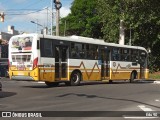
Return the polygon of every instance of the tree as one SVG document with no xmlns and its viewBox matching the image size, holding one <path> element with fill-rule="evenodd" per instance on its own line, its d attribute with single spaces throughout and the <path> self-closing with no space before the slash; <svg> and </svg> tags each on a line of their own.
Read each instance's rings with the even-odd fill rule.
<svg viewBox="0 0 160 120">
<path fill-rule="evenodd" d="M 78 35 L 87 37 L 100 38 L 104 35 L 102 34 L 101 30 L 102 24 L 101 25 L 100 21 L 96 7 L 97 3 L 97 0 L 74 0 L 71 7 L 71 13 L 66 17 L 61 19 L 60 32 L 62 36 L 65 30 L 66 35 Z"/>
<path fill-rule="evenodd" d="M 119 38 L 119 28 L 120 20 L 124 19 L 125 27 L 125 40 L 127 45 L 128 43 L 130 38 L 132 38 L 132 45 L 136 45 L 145 47 L 146 49 L 150 48 L 152 52 L 151 54 L 150 61 L 152 69 L 154 68 L 154 72 L 160 69 L 160 54 L 159 50 L 160 42 L 160 17 L 159 19 L 160 13 L 160 4 L 159 0 L 113 0 L 98 0 L 98 11 L 100 15 L 102 22 L 103 22 L 103 26 L 102 30 L 104 35 L 104 39 L 109 42 L 113 42 L 117 43 Z"/>
<path fill-rule="evenodd" d="M 119 26 L 120 22 L 121 12 L 119 1 L 120 0 L 98 0 L 98 11 L 101 21 L 103 24 L 102 31 L 104 35 L 103 37 L 105 40 L 105 41 L 109 42 L 113 42 L 117 43 L 118 42 L 119 34 Z"/>
</svg>

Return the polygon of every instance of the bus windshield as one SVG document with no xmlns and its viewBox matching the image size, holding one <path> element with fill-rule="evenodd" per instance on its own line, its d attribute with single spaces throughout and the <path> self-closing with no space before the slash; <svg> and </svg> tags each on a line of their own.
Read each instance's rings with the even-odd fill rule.
<svg viewBox="0 0 160 120">
<path fill-rule="evenodd" d="M 16 53 L 17 49 L 19 52 L 19 50 L 26 51 L 31 51 L 33 39 L 33 37 L 14 37 L 13 39 L 12 37 L 11 47 L 11 51 L 14 52 L 15 51 Z"/>
</svg>

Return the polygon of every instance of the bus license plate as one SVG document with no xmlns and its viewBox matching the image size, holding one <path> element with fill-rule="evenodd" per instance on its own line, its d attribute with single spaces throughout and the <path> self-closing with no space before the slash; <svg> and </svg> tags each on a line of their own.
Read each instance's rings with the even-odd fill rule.
<svg viewBox="0 0 160 120">
<path fill-rule="evenodd" d="M 18 70 L 24 70 L 25 68 L 24 64 L 20 64 L 17 66 Z"/>
</svg>

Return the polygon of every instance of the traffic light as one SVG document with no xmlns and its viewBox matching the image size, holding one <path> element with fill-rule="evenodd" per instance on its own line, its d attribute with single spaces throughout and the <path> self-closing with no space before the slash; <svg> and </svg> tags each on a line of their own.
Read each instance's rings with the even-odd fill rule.
<svg viewBox="0 0 160 120">
<path fill-rule="evenodd" d="M 4 13 L 0 13 L 1 21 L 2 22 L 4 22 L 4 15 L 5 17 Z"/>
</svg>

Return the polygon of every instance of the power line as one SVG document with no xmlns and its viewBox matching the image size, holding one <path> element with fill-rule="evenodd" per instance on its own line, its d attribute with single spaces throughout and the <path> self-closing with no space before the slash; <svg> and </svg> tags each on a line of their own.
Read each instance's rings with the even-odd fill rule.
<svg viewBox="0 0 160 120">
<path fill-rule="evenodd" d="M 29 4 L 29 5 L 24 8 L 26 8 L 30 7 L 36 4 L 36 5 L 41 1 L 43 0 L 40 0 L 35 2 L 31 4 Z"/>
<path fill-rule="evenodd" d="M 7 10 L 0 9 L 0 11 L 24 11 L 28 10 L 29 11 L 38 10 L 40 9 L 5 9 Z"/>
<path fill-rule="evenodd" d="M 22 13 L 7 13 L 4 15 L 26 15 L 36 13 L 44 10 L 46 9 L 40 9 L 42 10 L 32 11 L 34 12 Z"/>
</svg>

